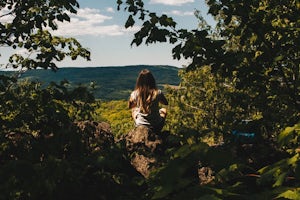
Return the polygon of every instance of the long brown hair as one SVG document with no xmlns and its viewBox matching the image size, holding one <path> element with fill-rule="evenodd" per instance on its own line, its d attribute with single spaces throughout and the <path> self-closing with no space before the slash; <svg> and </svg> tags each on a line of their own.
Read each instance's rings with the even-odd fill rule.
<svg viewBox="0 0 300 200">
<path fill-rule="evenodd" d="M 143 69 L 139 74 L 139 76 L 137 77 L 135 89 L 138 93 L 137 104 L 140 108 L 142 113 L 149 113 L 151 112 L 150 108 L 152 101 L 156 98 L 157 92 L 157 88 L 155 79 L 151 72 L 147 69 Z"/>
</svg>

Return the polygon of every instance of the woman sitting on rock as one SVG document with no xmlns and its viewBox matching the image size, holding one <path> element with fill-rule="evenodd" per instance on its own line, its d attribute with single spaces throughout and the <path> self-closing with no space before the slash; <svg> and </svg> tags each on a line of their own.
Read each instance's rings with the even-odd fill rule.
<svg viewBox="0 0 300 200">
<path fill-rule="evenodd" d="M 129 108 L 132 109 L 132 116 L 134 120 L 136 127 L 142 125 L 146 126 L 153 130 L 153 131 L 158 132 L 162 129 L 165 123 L 165 119 L 167 114 L 166 108 L 159 109 L 159 103 L 166 105 L 168 105 L 168 102 L 161 90 L 157 89 L 156 83 L 154 77 L 150 71 L 144 68 L 139 74 L 137 78 L 136 83 L 135 90 L 131 93 L 129 101 Z"/>
</svg>

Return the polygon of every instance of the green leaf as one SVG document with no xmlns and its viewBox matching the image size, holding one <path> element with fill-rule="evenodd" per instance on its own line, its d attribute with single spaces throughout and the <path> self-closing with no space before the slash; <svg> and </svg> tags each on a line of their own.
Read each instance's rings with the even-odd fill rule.
<svg viewBox="0 0 300 200">
<path fill-rule="evenodd" d="M 185 145 L 181 147 L 174 153 L 174 158 L 183 157 L 185 157 L 192 152 L 192 151 L 189 145 Z"/>
<path fill-rule="evenodd" d="M 286 145 L 290 143 L 290 139 L 291 141 L 295 136 L 300 134 L 300 124 L 297 124 L 292 127 L 287 127 L 280 133 L 278 137 L 278 141 L 280 145 Z"/>
<path fill-rule="evenodd" d="M 64 20 L 64 16 L 61 14 L 60 14 L 56 16 L 57 20 L 61 22 Z"/>
<path fill-rule="evenodd" d="M 214 195 L 203 195 L 205 196 L 201 196 L 200 198 L 197 198 L 197 200 L 221 200 L 223 199 L 219 198 Z"/>
<path fill-rule="evenodd" d="M 276 181 L 273 185 L 273 187 L 277 187 L 282 185 L 285 180 L 286 176 L 287 176 L 287 172 L 286 172 L 284 173 L 283 173 L 278 176 L 277 177 Z"/>
<path fill-rule="evenodd" d="M 277 196 L 276 198 L 280 198 L 291 199 L 296 200 L 294 199 L 299 199 L 300 195 L 300 188 L 296 188 L 292 190 L 291 189 L 284 192 Z"/>
<path fill-rule="evenodd" d="M 276 62 L 283 60 L 284 57 L 281 55 L 274 58 L 275 63 Z"/>
<path fill-rule="evenodd" d="M 64 20 L 68 21 L 69 23 L 70 21 L 70 16 L 69 18 L 68 14 L 64 13 L 63 16 Z"/>
<path fill-rule="evenodd" d="M 132 27 L 133 26 L 135 22 L 132 15 L 129 15 L 129 16 L 125 24 L 125 28 Z"/>
<path fill-rule="evenodd" d="M 299 161 L 299 156 L 300 158 L 299 154 L 295 154 L 295 155 L 287 160 L 287 164 L 293 166 L 295 166 L 298 161 Z"/>
</svg>

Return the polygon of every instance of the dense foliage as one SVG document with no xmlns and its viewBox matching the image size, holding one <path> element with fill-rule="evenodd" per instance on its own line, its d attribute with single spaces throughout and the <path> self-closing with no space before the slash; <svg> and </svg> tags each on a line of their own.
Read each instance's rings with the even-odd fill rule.
<svg viewBox="0 0 300 200">
<path fill-rule="evenodd" d="M 75 96 L 70 100 L 68 94 L 73 93 L 85 94 L 82 90 L 64 91 L 61 86 L 56 85 L 43 89 L 39 83 L 31 82 L 23 82 L 16 84 L 16 79 L 1 77 L 0 87 L 1 97 L 1 102 L 6 102 L 0 105 L 1 118 L 0 159 L 1 164 L 0 171 L 1 178 L 0 185 L 0 199 L 99 199 L 117 199 L 121 196 L 132 199 L 138 194 L 140 186 L 138 182 L 141 177 L 132 167 L 125 154 L 114 142 L 113 135 L 95 135 L 94 126 L 84 123 L 78 126 L 78 122 L 92 118 L 89 112 L 93 112 L 92 102 L 88 103 L 88 99 L 79 99 Z"/>
<path fill-rule="evenodd" d="M 119 137 L 127 133 L 134 128 L 134 123 L 131 116 L 131 112 L 128 108 L 128 104 L 127 100 L 113 100 L 111 101 L 105 102 L 100 102 L 100 104 L 96 107 L 94 116 L 93 120 L 100 121 L 102 121 L 110 123 L 112 131 L 116 137 Z"/>
<path fill-rule="evenodd" d="M 209 65 L 215 76 L 227 77 L 227 81 L 234 80 L 235 88 L 243 93 L 234 104 L 261 114 L 262 118 L 267 126 L 270 136 L 276 131 L 276 127 L 282 128 L 286 125 L 292 125 L 298 122 L 299 94 L 299 46 L 295 45 L 299 39 L 298 21 L 299 2 L 287 0 L 283 1 L 223 1 L 211 0 L 207 2 L 210 9 L 208 13 L 214 16 L 218 23 L 215 28 L 210 27 L 196 11 L 196 13 L 200 21 L 198 28 L 193 30 L 176 29 L 176 24 L 173 19 L 165 15 L 159 16 L 145 9 L 141 0 L 123 2 L 118 0 L 119 6 L 126 4 L 125 8 L 130 14 L 126 26 L 133 26 L 135 22 L 134 17 L 138 16 L 143 22 L 141 29 L 136 33 L 132 44 L 140 45 L 143 41 L 147 44 L 157 42 L 169 42 L 174 44 L 173 57 L 177 59 L 184 57 L 193 60 L 186 69 L 191 70 Z"/>
<path fill-rule="evenodd" d="M 9 57 L 9 63 L 4 65 L 9 68 L 35 69 L 40 68 L 56 70 L 57 68 L 56 61 L 62 61 L 65 57 L 69 57 L 73 60 L 80 56 L 89 60 L 90 58 L 90 53 L 87 49 L 83 48 L 79 42 L 74 38 L 70 38 L 58 37 L 52 34 L 51 30 L 58 30 L 57 21 L 64 22 L 70 21 L 69 13 L 77 13 L 76 9 L 80 6 L 76 0 L 63 0 L 59 1 L 47 0 L 48 1 L 40 0 L 35 1 L 31 0 L 27 1 L 19 0 L 5 0 L 0 2 L 0 9 L 4 14 L 0 16 L 0 46 L 3 47 L 17 49 L 25 49 L 27 53 L 25 54 L 15 53 Z"/>
<path fill-rule="evenodd" d="M 170 116 L 169 127 L 183 138 L 181 149 L 185 149 L 183 155 L 176 153 L 175 163 L 195 163 L 199 158 L 203 166 L 210 166 L 215 174 L 215 180 L 203 188 L 194 183 L 195 189 L 191 184 L 192 179 L 186 180 L 185 176 L 180 177 L 186 185 L 177 185 L 173 182 L 161 186 L 160 190 L 156 190 L 160 198 L 174 199 L 174 194 L 180 195 L 189 194 L 191 199 L 207 198 L 214 199 L 251 199 L 255 198 L 268 199 L 299 199 L 299 154 L 298 150 L 300 89 L 299 48 L 296 44 L 299 39 L 299 1 L 295 0 L 275 1 L 271 0 L 259 1 L 246 1 L 208 0 L 209 13 L 215 18 L 217 23 L 216 27 L 210 27 L 203 19 L 199 12 L 194 12 L 199 21 L 199 27 L 193 30 L 177 29 L 173 19 L 163 14 L 159 15 L 146 9 L 142 0 L 125 1 L 118 1 L 119 9 L 123 8 L 130 14 L 125 26 L 129 27 L 134 25 L 138 19 L 142 21 L 141 29 L 136 33 L 131 45 L 151 44 L 157 42 L 167 42 L 174 44 L 173 55 L 174 59 L 190 58 L 191 62 L 187 68 L 187 72 L 182 73 L 182 80 L 179 89 L 171 91 L 170 99 L 175 104 L 169 105 L 175 116 Z M 245 124 L 243 132 L 251 131 L 256 133 L 256 140 L 254 144 L 242 145 L 233 143 L 236 139 L 228 137 L 223 138 L 225 143 L 215 151 L 210 148 L 207 152 L 215 153 L 207 159 L 206 149 L 201 148 L 202 144 L 198 144 L 204 136 L 211 135 L 216 136 L 225 135 L 230 136 L 238 126 L 234 123 L 242 120 L 251 122 L 247 128 Z M 172 172 L 177 167 L 170 162 L 155 178 Z M 218 153 L 227 159 L 226 161 L 217 156 Z M 190 157 L 195 154 L 199 157 L 195 159 Z M 183 169 L 188 169 L 186 165 L 181 165 Z"/>
</svg>

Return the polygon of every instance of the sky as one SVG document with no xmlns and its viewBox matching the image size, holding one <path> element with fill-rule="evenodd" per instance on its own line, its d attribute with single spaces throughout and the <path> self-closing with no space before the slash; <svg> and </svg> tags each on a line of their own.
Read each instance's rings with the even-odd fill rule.
<svg viewBox="0 0 300 200">
<path fill-rule="evenodd" d="M 125 29 L 124 25 L 127 19 L 128 15 L 122 8 L 118 12 L 116 0 L 78 0 L 80 7 L 76 15 L 71 15 L 71 22 L 59 24 L 59 29 L 53 34 L 66 37 L 74 37 L 86 48 L 91 52 L 91 62 L 80 58 L 75 61 L 68 59 L 56 64 L 60 67 L 86 67 L 138 65 L 169 65 L 178 67 L 187 66 L 188 60 L 174 60 L 172 57 L 172 45 L 165 43 L 157 43 L 148 45 L 130 46 L 135 32 L 139 29 L 138 25 L 130 29 Z M 207 15 L 207 6 L 204 0 L 144 0 L 145 8 L 160 14 L 166 14 L 174 19 L 177 23 L 177 28 L 185 28 L 189 30 L 197 28 L 198 21 L 194 15 L 195 9 L 199 10 L 208 23 L 213 23 L 213 19 Z M 3 50 L 0 48 L 1 54 L 3 54 Z M 1 58 L 0 63 L 3 62 L 3 58 Z"/>
</svg>

